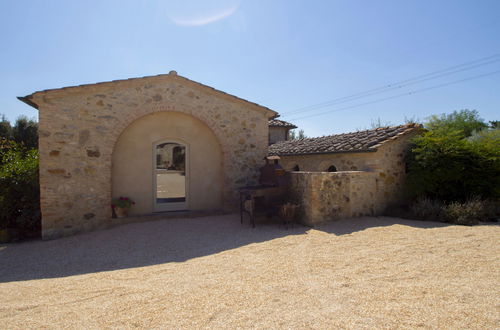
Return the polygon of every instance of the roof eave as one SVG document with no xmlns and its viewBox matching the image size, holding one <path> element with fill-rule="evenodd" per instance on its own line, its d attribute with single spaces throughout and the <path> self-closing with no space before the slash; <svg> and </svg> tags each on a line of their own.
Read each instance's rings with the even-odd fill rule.
<svg viewBox="0 0 500 330">
<path fill-rule="evenodd" d="M 17 99 L 38 110 L 39 108 L 37 104 L 32 101 L 31 102 L 32 95 L 28 95 L 28 96 L 21 97 L 17 97 Z"/>
<path fill-rule="evenodd" d="M 378 150 L 375 148 L 373 149 L 356 150 L 340 151 L 335 151 L 315 152 L 294 153 L 272 153 L 283 157 L 290 156 L 297 156 L 310 155 L 327 154 L 331 154 L 352 153 L 364 153 L 375 152 Z"/>
<path fill-rule="evenodd" d="M 287 128 L 288 129 L 295 129 L 298 127 L 294 125 L 288 126 L 280 125 L 282 126 L 278 125 L 269 125 L 269 127 Z"/>
<path fill-rule="evenodd" d="M 179 75 L 174 71 L 169 72 L 171 73 L 156 75 L 114 80 L 101 82 L 70 86 L 58 88 L 41 90 L 24 97 L 18 97 L 18 99 L 29 105 L 38 109 L 38 105 L 30 100 L 34 95 L 45 95 L 64 92 L 78 92 L 88 88 L 105 87 L 148 79 L 161 79 L 165 78 L 176 79 L 180 79 L 206 90 L 214 93 L 223 97 L 227 97 L 241 103 L 247 104 L 255 108 L 262 110 L 267 114 L 267 119 L 273 119 L 279 117 L 279 113 L 269 108 L 248 100 L 239 97 L 234 95 L 204 84 Z"/>
</svg>

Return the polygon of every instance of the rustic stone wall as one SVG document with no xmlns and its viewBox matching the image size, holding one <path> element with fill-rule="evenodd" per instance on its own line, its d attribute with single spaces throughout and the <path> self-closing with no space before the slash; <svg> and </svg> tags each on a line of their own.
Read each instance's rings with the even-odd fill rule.
<svg viewBox="0 0 500 330">
<path fill-rule="evenodd" d="M 280 141 L 286 141 L 288 137 L 288 131 L 291 129 L 287 127 L 269 127 L 269 144 L 273 144 Z"/>
<path fill-rule="evenodd" d="M 375 196 L 378 210 L 383 210 L 387 205 L 398 202 L 404 198 L 403 190 L 403 186 L 406 174 L 406 169 L 404 159 L 406 150 L 408 149 L 410 141 L 418 132 L 413 132 L 388 141 L 383 144 L 375 152 L 349 153 L 315 154 L 305 155 L 281 156 L 281 165 L 287 170 L 293 170 L 294 166 L 299 166 L 300 171 L 311 172 L 325 172 L 332 164 L 336 167 L 338 171 L 363 171 L 376 173 L 376 181 L 379 193 Z"/>
<path fill-rule="evenodd" d="M 41 208 L 42 212 L 42 235 L 45 239 L 58 237 L 105 226 L 110 222 L 111 214 L 110 204 L 111 200 L 112 156 L 115 144 L 122 132 L 135 120 L 151 113 L 167 111 L 180 112 L 194 117 L 203 122 L 213 131 L 219 142 L 222 150 L 223 190 L 222 194 L 224 209 L 233 209 L 237 206 L 235 189 L 248 183 L 255 183 L 258 177 L 258 168 L 267 152 L 268 138 L 268 119 L 275 115 L 273 111 L 197 83 L 173 74 L 43 91 L 32 94 L 26 98 L 39 107 Z"/>
<path fill-rule="evenodd" d="M 372 172 L 354 171 L 347 171 L 345 172 L 292 172 L 290 178 L 290 197 L 291 201 L 300 205 L 300 213 L 299 217 L 301 222 L 307 225 L 315 225 L 322 222 L 366 215 L 373 215 L 378 213 L 376 196 L 379 192 L 379 187 L 377 183 L 377 174 Z"/>
<path fill-rule="evenodd" d="M 378 158 L 371 152 L 365 153 L 348 153 L 326 154 L 295 155 L 291 156 L 281 156 L 281 163 L 284 168 L 291 171 L 298 164 L 300 171 L 313 172 L 327 172 L 328 168 L 332 165 L 336 167 L 338 171 L 369 171 L 376 167 L 377 167 Z"/>
</svg>

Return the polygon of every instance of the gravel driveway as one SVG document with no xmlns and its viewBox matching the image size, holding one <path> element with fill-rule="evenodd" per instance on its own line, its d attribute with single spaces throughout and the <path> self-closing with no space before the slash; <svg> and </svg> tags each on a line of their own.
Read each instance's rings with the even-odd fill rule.
<svg viewBox="0 0 500 330">
<path fill-rule="evenodd" d="M 176 219 L 126 225 L 116 228 L 57 240 L 0 245 L 0 328 L 20 328 L 285 328 L 468 328 L 487 329 L 500 328 L 500 227 L 495 225 L 467 227 L 389 218 L 360 218 L 335 222 L 312 229 L 300 226 L 287 230 L 272 223 L 259 224 L 254 230 L 248 224 L 240 225 L 237 215 Z"/>
</svg>

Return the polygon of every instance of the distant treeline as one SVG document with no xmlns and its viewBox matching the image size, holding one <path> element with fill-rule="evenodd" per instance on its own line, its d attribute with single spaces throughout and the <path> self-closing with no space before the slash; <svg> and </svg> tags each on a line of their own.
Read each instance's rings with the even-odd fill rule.
<svg viewBox="0 0 500 330">
<path fill-rule="evenodd" d="M 0 139 L 3 138 L 21 144 L 25 147 L 29 149 L 38 149 L 38 122 L 25 116 L 18 117 L 13 125 L 6 119 L 5 115 L 1 115 L 0 124 Z"/>
</svg>

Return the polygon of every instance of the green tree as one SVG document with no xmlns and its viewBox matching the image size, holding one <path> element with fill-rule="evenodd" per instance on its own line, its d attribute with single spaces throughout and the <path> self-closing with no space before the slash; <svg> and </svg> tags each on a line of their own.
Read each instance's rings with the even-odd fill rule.
<svg viewBox="0 0 500 330">
<path fill-rule="evenodd" d="M 12 137 L 12 128 L 10 123 L 4 115 L 1 116 L 0 127 L 0 138 L 11 139 Z"/>
<path fill-rule="evenodd" d="M 443 133 L 455 131 L 460 132 L 463 137 L 469 137 L 475 132 L 480 131 L 488 127 L 488 124 L 480 118 L 478 112 L 474 110 L 463 109 L 465 110 L 455 111 L 450 114 L 443 114 L 439 116 L 435 115 L 431 116 L 424 125 L 429 131 L 443 131 Z"/>
<path fill-rule="evenodd" d="M 15 142 L 24 144 L 28 149 L 38 148 L 38 124 L 34 119 L 29 119 L 25 116 L 21 116 L 16 119 L 16 121 L 12 129 L 12 137 Z"/>
<path fill-rule="evenodd" d="M 303 129 L 300 129 L 297 133 L 295 129 L 294 129 L 289 132 L 289 140 L 294 140 L 307 138 L 307 136 L 305 134 Z"/>
<path fill-rule="evenodd" d="M 489 121 L 490 125 L 490 128 L 495 129 L 499 129 L 500 127 L 500 121 Z"/>
<path fill-rule="evenodd" d="M 425 133 L 414 140 L 415 144 L 408 159 L 409 167 L 407 182 L 410 189 L 415 196 L 428 197 L 445 201 L 464 201 L 474 196 L 486 198 L 499 198 L 500 176 L 500 147 L 498 130 L 487 130 L 488 125 L 480 119 L 476 111 L 463 110 L 447 115 L 433 116 L 424 124 L 427 129 Z"/>
<path fill-rule="evenodd" d="M 40 229 L 39 179 L 38 178 L 38 151 L 34 149 L 29 150 L 24 146 L 14 142 L 3 139 L 0 142 L 0 229 L 10 227 L 14 227 L 20 229 L 23 234 L 32 233 L 38 233 Z"/>
</svg>

